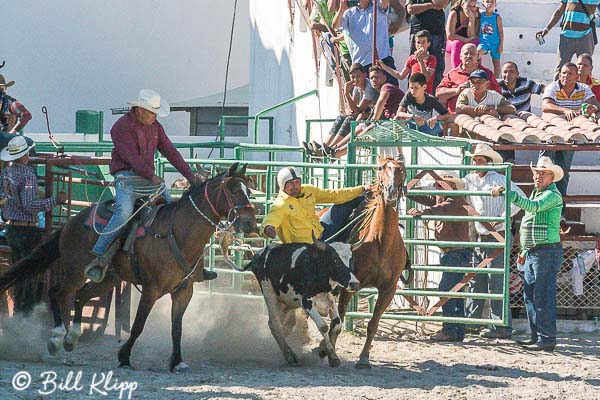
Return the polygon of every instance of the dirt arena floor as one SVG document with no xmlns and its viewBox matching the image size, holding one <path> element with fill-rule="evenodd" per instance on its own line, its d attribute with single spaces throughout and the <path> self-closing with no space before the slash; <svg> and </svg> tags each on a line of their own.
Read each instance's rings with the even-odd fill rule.
<svg viewBox="0 0 600 400">
<path fill-rule="evenodd" d="M 162 299 L 152 314 L 132 353 L 133 371 L 118 369 L 116 355 L 120 345 L 112 335 L 84 339 L 74 352 L 51 358 L 45 353 L 46 314 L 40 310 L 27 321 L 8 321 L 0 336 L 0 399 L 227 399 L 408 399 L 412 400 L 429 399 L 600 399 L 600 342 L 598 334 L 561 335 L 555 354 L 528 353 L 506 340 L 486 340 L 470 335 L 462 344 L 433 344 L 423 339 L 422 334 L 436 329 L 436 325 L 421 326 L 417 334 L 414 324 L 384 322 L 371 352 L 372 370 L 357 370 L 353 367 L 364 342 L 364 326 L 360 326 L 356 333 L 342 333 L 337 348 L 343 365 L 332 369 L 312 350 L 317 341 L 299 351 L 301 366 L 290 367 L 285 364 L 270 333 L 260 304 L 253 300 L 235 300 L 195 295 L 184 320 L 183 356 L 190 369 L 184 373 L 172 374 L 167 371 L 170 352 L 170 299 Z"/>
</svg>

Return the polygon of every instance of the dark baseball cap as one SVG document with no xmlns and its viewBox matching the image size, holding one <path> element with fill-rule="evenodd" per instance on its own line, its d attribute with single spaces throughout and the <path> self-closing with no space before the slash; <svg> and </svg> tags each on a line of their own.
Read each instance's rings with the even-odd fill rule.
<svg viewBox="0 0 600 400">
<path fill-rule="evenodd" d="M 469 76 L 469 80 L 475 78 L 479 78 L 484 79 L 489 81 L 489 78 L 486 72 L 480 69 L 473 71 Z"/>
</svg>

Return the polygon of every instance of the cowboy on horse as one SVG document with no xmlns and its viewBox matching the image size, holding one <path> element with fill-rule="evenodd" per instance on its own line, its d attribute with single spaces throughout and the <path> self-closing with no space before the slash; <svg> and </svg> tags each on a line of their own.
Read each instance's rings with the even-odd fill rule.
<svg viewBox="0 0 600 400">
<path fill-rule="evenodd" d="M 300 173 L 294 167 L 285 167 L 280 170 L 277 177 L 277 181 L 280 191 L 269 212 L 265 217 L 259 232 L 263 236 L 271 238 L 278 236 L 283 243 L 313 243 L 313 236 L 325 240 L 332 237 L 343 228 L 352 212 L 364 199 L 364 192 L 369 190 L 369 186 L 360 186 L 338 189 L 322 189 L 312 185 L 302 184 Z M 315 212 L 316 203 L 335 203 L 319 220 Z M 344 241 L 342 237 L 337 236 L 336 241 Z"/>
<path fill-rule="evenodd" d="M 164 128 L 155 118 L 160 117 L 167 117 L 170 111 L 170 105 L 154 90 L 144 89 L 139 92 L 137 100 L 127 102 L 133 106 L 129 112 L 118 120 L 113 126 L 110 133 L 114 144 L 110 166 L 110 172 L 115 178 L 115 211 L 108 223 L 104 228 L 92 250 L 95 257 L 85 268 L 85 276 L 96 283 L 101 282 L 104 278 L 114 252 L 109 246 L 119 236 L 121 229 L 133 215 L 135 203 L 149 187 L 159 187 L 164 184 L 164 180 L 155 174 L 154 155 L 157 150 L 167 158 L 171 163 L 191 184 L 197 179 L 191 169 L 166 135 Z M 216 272 L 203 270 L 204 281 L 217 278 Z M 174 202 L 166 189 L 161 195 L 168 204 Z"/>
</svg>

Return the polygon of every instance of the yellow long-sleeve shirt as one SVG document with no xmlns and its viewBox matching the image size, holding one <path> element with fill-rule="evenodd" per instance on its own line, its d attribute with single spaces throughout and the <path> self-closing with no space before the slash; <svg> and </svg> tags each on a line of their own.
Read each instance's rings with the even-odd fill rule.
<svg viewBox="0 0 600 400">
<path fill-rule="evenodd" d="M 315 207 L 317 203 L 326 203 L 341 204 L 354 199 L 362 194 L 364 190 L 363 186 L 339 189 L 323 189 L 310 185 L 302 185 L 299 197 L 292 197 L 284 192 L 280 191 L 269 212 L 265 217 L 260 228 L 260 232 L 264 237 L 264 227 L 269 226 L 275 227 L 279 238 L 283 243 L 313 243 L 312 234 L 319 238 L 324 229 L 316 216 Z"/>
</svg>

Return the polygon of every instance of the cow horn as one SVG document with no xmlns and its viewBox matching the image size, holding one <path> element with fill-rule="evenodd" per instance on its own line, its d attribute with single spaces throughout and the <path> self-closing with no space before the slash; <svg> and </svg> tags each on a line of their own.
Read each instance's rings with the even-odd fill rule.
<svg viewBox="0 0 600 400">
<path fill-rule="evenodd" d="M 354 252 L 360 248 L 364 243 L 365 239 L 365 237 L 364 237 L 357 242 L 352 244 L 351 247 L 351 251 Z"/>
<path fill-rule="evenodd" d="M 314 232 L 313 230 L 312 235 L 313 243 L 316 247 L 318 250 L 325 251 L 327 246 L 325 242 L 321 241 L 315 237 Z"/>
</svg>

